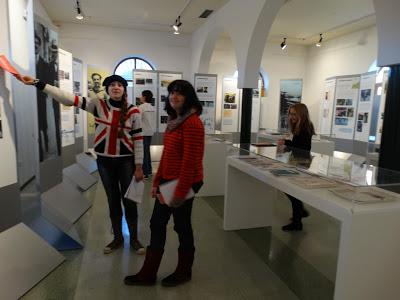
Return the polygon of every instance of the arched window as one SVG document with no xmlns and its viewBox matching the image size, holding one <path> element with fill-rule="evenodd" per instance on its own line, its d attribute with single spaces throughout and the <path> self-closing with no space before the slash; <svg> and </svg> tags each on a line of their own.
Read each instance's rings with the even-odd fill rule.
<svg viewBox="0 0 400 300">
<path fill-rule="evenodd" d="M 132 70 L 134 69 L 149 70 L 154 70 L 155 68 L 147 61 L 141 58 L 135 57 L 129 57 L 119 62 L 115 69 L 114 74 L 122 76 L 122 77 L 128 81 L 128 85 L 132 87 Z"/>
</svg>

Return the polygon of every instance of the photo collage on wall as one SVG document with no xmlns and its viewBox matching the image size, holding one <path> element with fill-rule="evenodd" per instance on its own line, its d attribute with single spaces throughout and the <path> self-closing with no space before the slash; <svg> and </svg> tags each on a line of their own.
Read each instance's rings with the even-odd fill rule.
<svg viewBox="0 0 400 300">
<path fill-rule="evenodd" d="M 216 94 L 217 76 L 212 74 L 207 75 L 195 74 L 195 90 L 201 104 L 203 108 L 203 111 L 200 117 L 204 125 L 206 133 L 213 133 L 214 131 Z"/>
<path fill-rule="evenodd" d="M 293 80 L 281 80 L 280 85 L 280 106 L 279 129 L 282 130 L 288 130 L 289 128 L 288 117 L 289 107 L 294 104 L 301 102 L 302 94 L 302 79 L 295 79 Z"/>
<path fill-rule="evenodd" d="M 223 81 L 222 92 L 222 111 L 221 132 L 237 132 L 239 129 L 239 115 L 240 101 L 239 96 L 240 94 L 237 88 L 237 78 L 229 77 L 224 77 Z"/>
<path fill-rule="evenodd" d="M 354 112 L 353 99 L 336 99 L 335 123 L 335 125 L 342 126 L 348 126 L 349 122 L 349 118 L 353 118 L 354 116 Z"/>
<path fill-rule="evenodd" d="M 60 105 L 48 95 L 37 89 L 38 126 L 39 144 L 39 152 L 40 162 L 61 155 L 60 113 Z M 34 38 L 35 46 L 36 68 L 36 77 L 47 83 L 59 87 L 58 74 L 59 67 L 58 54 L 58 34 L 48 26 L 36 20 L 34 21 Z"/>
</svg>

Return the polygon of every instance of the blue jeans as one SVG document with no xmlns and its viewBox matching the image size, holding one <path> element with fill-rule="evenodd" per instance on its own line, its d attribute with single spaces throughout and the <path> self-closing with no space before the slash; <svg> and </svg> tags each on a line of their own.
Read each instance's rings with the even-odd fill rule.
<svg viewBox="0 0 400 300">
<path fill-rule="evenodd" d="M 143 136 L 144 159 L 143 160 L 143 173 L 148 176 L 152 174 L 151 156 L 150 152 L 150 148 L 152 136 Z"/>
<path fill-rule="evenodd" d="M 125 217 L 127 222 L 131 237 L 133 233 L 133 228 L 137 226 L 137 207 L 135 202 L 125 198 L 124 196 L 134 174 L 135 168 L 134 156 L 112 158 L 99 155 L 97 159 L 98 170 L 107 196 L 109 208 L 109 214 L 113 228 L 114 236 L 122 237 L 122 221 L 123 211 L 121 205 L 121 199 L 124 206 L 125 212 Z"/>
</svg>

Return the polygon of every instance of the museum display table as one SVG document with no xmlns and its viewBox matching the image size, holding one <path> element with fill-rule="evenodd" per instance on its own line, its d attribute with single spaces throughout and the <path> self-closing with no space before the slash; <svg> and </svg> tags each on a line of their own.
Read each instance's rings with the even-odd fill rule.
<svg viewBox="0 0 400 300">
<path fill-rule="evenodd" d="M 226 165 L 226 177 L 223 226 L 225 230 L 234 230 L 267 226 L 282 225 L 274 216 L 274 202 L 279 201 L 278 193 L 282 192 L 292 195 L 316 209 L 340 221 L 341 229 L 334 297 L 335 300 L 374 299 L 397 299 L 400 294 L 400 281 L 397 275 L 400 265 L 399 255 L 400 251 L 400 239 L 397 235 L 400 231 L 400 199 L 398 195 L 376 187 L 373 188 L 385 195 L 389 194 L 392 201 L 383 201 L 376 203 L 360 204 L 345 199 L 334 194 L 327 188 L 312 189 L 306 188 L 294 183 L 292 177 L 286 176 L 275 176 L 260 163 L 249 164 L 249 155 L 242 156 L 227 156 Z M 321 155 L 306 168 L 306 172 L 325 174 L 331 179 L 339 177 L 337 169 L 343 169 L 345 174 L 350 174 L 347 180 L 344 176 L 341 181 L 348 181 L 349 185 L 337 182 L 337 186 L 346 187 L 376 185 L 379 171 L 387 180 L 383 183 L 394 184 L 400 177 L 397 173 L 384 171 L 370 166 L 362 166 L 350 161 L 341 162 L 334 158 L 329 157 L 327 165 L 325 157 Z M 275 154 L 274 160 L 263 157 L 267 162 L 279 160 L 283 166 L 290 167 L 282 162 L 289 156 L 283 152 L 282 158 Z M 295 176 L 311 176 L 296 169 L 291 169 L 301 173 Z M 273 157 L 274 148 L 269 148 L 269 155 Z M 254 154 L 249 154 L 254 157 L 261 157 Z"/>
</svg>

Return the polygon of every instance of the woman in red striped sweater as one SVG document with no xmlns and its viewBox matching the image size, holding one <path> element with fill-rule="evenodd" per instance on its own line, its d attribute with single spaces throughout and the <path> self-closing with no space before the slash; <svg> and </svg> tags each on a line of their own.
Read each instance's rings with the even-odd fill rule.
<svg viewBox="0 0 400 300">
<path fill-rule="evenodd" d="M 150 244 L 147 248 L 145 261 L 141 269 L 137 274 L 125 277 L 125 285 L 155 285 L 157 272 L 163 255 L 166 238 L 166 226 L 172 214 L 174 221 L 174 229 L 177 233 L 179 238 L 178 259 L 177 270 L 162 280 L 163 286 L 175 286 L 190 280 L 195 251 L 193 233 L 191 222 L 191 214 L 194 197 L 185 200 L 191 188 L 197 194 L 203 183 L 203 172 L 204 138 L 205 134 L 203 124 L 199 117 L 202 111 L 202 107 L 192 85 L 188 82 L 183 80 L 175 80 L 168 86 L 169 98 L 165 108 L 169 116 L 166 131 L 164 135 L 164 148 L 158 170 L 153 182 L 152 196 L 156 197 L 151 222 L 151 239 Z M 159 185 L 177 178 L 177 183 L 171 205 L 166 205 L 159 195 Z"/>
</svg>

